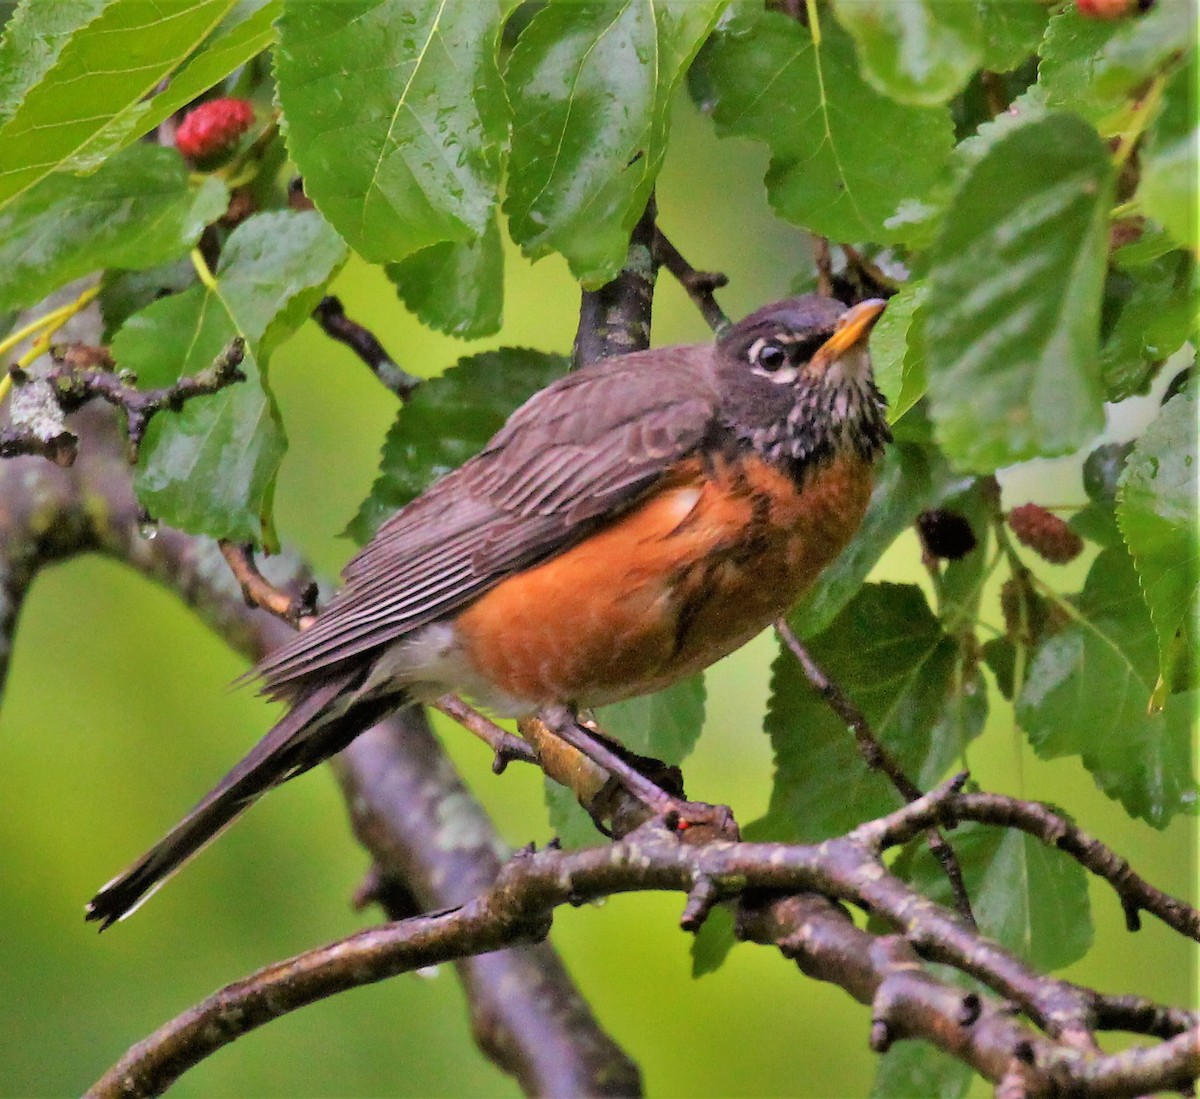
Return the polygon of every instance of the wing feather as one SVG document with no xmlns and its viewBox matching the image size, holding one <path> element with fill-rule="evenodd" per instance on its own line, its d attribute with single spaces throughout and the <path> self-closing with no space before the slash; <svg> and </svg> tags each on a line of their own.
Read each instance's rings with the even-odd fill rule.
<svg viewBox="0 0 1200 1099">
<path fill-rule="evenodd" d="M 304 633 L 263 661 L 256 670 L 271 695 L 289 694 L 312 675 L 379 648 L 421 626 L 452 613 L 516 571 L 554 556 L 644 497 L 671 466 L 695 450 L 714 425 L 719 407 L 710 347 L 675 347 L 625 356 L 570 374 L 525 402 L 477 456 L 436 482 L 427 492 L 389 519 L 344 570 L 345 586 Z"/>
</svg>

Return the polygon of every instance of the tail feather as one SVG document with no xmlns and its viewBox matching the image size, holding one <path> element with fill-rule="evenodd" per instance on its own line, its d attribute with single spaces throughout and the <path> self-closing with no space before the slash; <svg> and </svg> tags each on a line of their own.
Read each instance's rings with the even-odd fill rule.
<svg viewBox="0 0 1200 1099">
<path fill-rule="evenodd" d="M 101 931 L 132 913 L 188 861 L 216 837 L 266 791 L 334 755 L 396 703 L 376 700 L 354 704 L 344 711 L 332 706 L 353 680 L 352 674 L 323 685 L 299 700 L 259 743 L 161 840 L 128 869 L 101 888 L 86 908 L 86 920 L 101 922 Z"/>
</svg>

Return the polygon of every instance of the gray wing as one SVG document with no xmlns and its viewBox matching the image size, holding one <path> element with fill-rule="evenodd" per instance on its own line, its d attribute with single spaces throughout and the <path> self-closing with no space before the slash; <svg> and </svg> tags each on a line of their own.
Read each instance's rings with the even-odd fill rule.
<svg viewBox="0 0 1200 1099">
<path fill-rule="evenodd" d="M 517 410 L 481 453 L 434 484 L 425 493 L 389 519 L 344 570 L 345 586 L 306 631 L 267 658 L 255 669 L 272 695 L 290 696 L 316 673 L 391 642 L 406 633 L 455 611 L 511 574 L 564 550 L 644 497 L 670 466 L 695 450 L 714 423 L 719 409 L 709 346 L 689 346 L 624 356 L 571 374 L 538 393 Z"/>
</svg>

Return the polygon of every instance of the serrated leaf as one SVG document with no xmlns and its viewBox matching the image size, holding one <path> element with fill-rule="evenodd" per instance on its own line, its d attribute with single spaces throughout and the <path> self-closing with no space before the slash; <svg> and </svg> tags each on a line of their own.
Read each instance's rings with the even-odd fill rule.
<svg viewBox="0 0 1200 1099">
<path fill-rule="evenodd" d="M 1120 89 L 1100 97 L 1096 87 L 1096 66 L 1104 45 L 1118 32 L 1119 21 L 1094 20 L 1082 16 L 1072 3 L 1051 18 L 1039 53 L 1038 84 L 1049 108 L 1070 110 L 1091 122 L 1105 135 L 1117 133 L 1128 118 L 1129 105 Z"/>
<path fill-rule="evenodd" d="M 652 0 L 621 0 L 617 3 L 553 2 L 538 11 L 522 31 L 505 70 L 505 83 L 515 112 L 506 204 L 511 237 L 534 260 L 556 250 L 566 258 L 573 275 L 590 288 L 613 279 L 625 261 L 630 232 L 643 211 L 665 156 L 673 92 L 725 5 L 725 0 L 656 3 Z"/>
<path fill-rule="evenodd" d="M 1148 263 L 1110 271 L 1105 286 L 1103 325 L 1104 337 L 1100 355 L 1101 374 L 1107 401 L 1118 401 L 1145 391 L 1161 363 L 1180 348 L 1196 327 L 1197 267 L 1195 257 L 1183 251 L 1174 251 Z"/>
<path fill-rule="evenodd" d="M 271 349 L 312 310 L 328 282 L 347 258 L 344 243 L 316 213 L 273 212 L 255 215 L 238 227 L 225 243 L 214 289 L 201 285 L 154 303 L 129 319 L 114 338 L 111 349 L 120 366 L 134 370 L 143 386 L 159 386 L 204 368 L 237 335 L 247 342 L 242 368 L 246 381 L 186 403 L 180 412 L 155 416 L 141 450 L 135 484 L 139 500 L 155 517 L 189 532 L 242 541 L 272 542 L 270 510 L 276 474 L 287 441 L 265 375 Z"/>
<path fill-rule="evenodd" d="M 1007 72 L 1015 69 L 1035 53 L 1046 31 L 1050 14 L 1049 7 L 1035 3 L 1013 2 L 1009 0 L 979 0 L 978 6 L 984 34 L 984 43 L 981 67 L 996 72 Z"/>
<path fill-rule="evenodd" d="M 1107 252 L 1112 183 L 1108 151 L 1093 130 L 1070 115 L 1051 115 L 1015 129 L 996 142 L 970 171 L 951 204 L 932 254 L 925 333 L 931 411 L 938 438 L 952 463 L 983 473 L 1027 458 L 1059 455 L 1077 449 L 1104 426 L 1103 401 L 1097 366 L 1100 309 Z"/>
<path fill-rule="evenodd" d="M 935 782 L 950 761 L 978 731 L 969 713 L 967 726 L 946 719 L 948 705 L 957 706 L 959 648 L 931 612 L 920 589 L 912 585 L 870 584 L 864 585 L 827 629 L 808 643 L 814 659 L 866 715 L 876 735 L 914 781 Z M 897 807 L 899 796 L 885 777 L 868 769 L 849 730 L 808 683 L 791 653 L 784 648 L 774 663 L 766 727 L 775 750 L 776 772 L 768 815 L 753 826 L 754 837 L 814 841 L 829 838 Z"/>
<path fill-rule="evenodd" d="M 1194 691 L 1169 695 L 1162 711 L 1148 712 L 1159 669 L 1157 638 L 1129 554 L 1120 547 L 1103 551 L 1093 564 L 1069 625 L 1043 642 L 1034 655 L 1017 706 L 1017 717 L 1037 753 L 1045 758 L 1078 754 L 1102 791 L 1121 802 L 1129 813 L 1161 829 L 1178 813 L 1196 811 L 1197 791 L 1192 765 L 1192 727 L 1198 693 Z"/>
<path fill-rule="evenodd" d="M 970 1067 L 937 1047 L 925 1042 L 903 1042 L 892 1045 L 879 1060 L 869 1099 L 959 1099 L 967 1093 L 974 1075 Z"/>
<path fill-rule="evenodd" d="M 789 615 L 791 626 L 801 637 L 808 637 L 825 629 L 857 591 L 870 570 L 895 539 L 912 524 L 919 512 L 931 506 L 944 494 L 962 488 L 966 482 L 953 478 L 948 469 L 932 449 L 908 444 L 898 444 L 889 448 L 877 475 L 868 510 L 855 537 L 838 558 L 822 572 L 815 585 Z"/>
<path fill-rule="evenodd" d="M 495 57 L 502 10 L 495 0 L 459 4 L 444 0 L 349 0 L 336 4 L 286 0 L 275 57 L 279 99 L 286 115 L 288 147 L 305 180 L 306 193 L 359 254 L 376 263 L 392 262 L 441 241 L 467 241 L 483 233 L 492 216 L 502 164 L 508 114 Z"/>
<path fill-rule="evenodd" d="M 172 77 L 164 89 L 151 97 L 130 105 L 114 117 L 104 129 L 65 162 L 65 167 L 75 171 L 91 170 L 206 92 L 235 70 L 269 47 L 275 38 L 274 23 L 282 9 L 282 0 L 237 0 L 234 8 L 197 51 Z"/>
<path fill-rule="evenodd" d="M 522 402 L 568 371 L 569 360 L 563 356 L 517 348 L 504 348 L 462 359 L 439 377 L 425 381 L 400 410 L 385 442 L 377 481 L 347 531 L 360 544 L 367 541 L 385 518 L 420 494 L 431 482 L 477 453 Z"/>
<path fill-rule="evenodd" d="M 967 822 L 948 834 L 963 872 L 964 884 L 982 933 L 1007 948 L 1043 973 L 1060 969 L 1083 957 L 1091 946 L 1093 935 L 1086 870 L 1070 856 L 1016 829 L 996 828 Z M 943 868 L 923 845 L 913 852 L 910 879 L 923 893 L 942 905 L 953 906 L 953 896 Z"/>
<path fill-rule="evenodd" d="M 67 282 L 103 268 L 147 268 L 170 260 L 190 249 L 207 224 L 217 219 L 226 209 L 227 188 L 216 178 L 207 178 L 196 188 L 190 187 L 187 168 L 177 151 L 143 145 L 130 149 L 87 178 L 58 173 L 45 178 L 0 211 L 0 310 L 32 304 Z"/>
<path fill-rule="evenodd" d="M 596 720 L 601 729 L 617 738 L 624 746 L 637 753 L 674 765 L 681 763 L 690 753 L 699 737 L 704 721 L 706 695 L 703 674 L 697 674 L 660 691 L 597 708 Z"/>
<path fill-rule="evenodd" d="M 179 0 L 165 7 L 151 0 L 112 0 L 98 16 L 73 34 L 40 82 L 30 89 L 12 117 L 0 128 L 0 209 L 52 172 L 60 168 L 99 134 L 119 113 L 138 103 L 157 86 L 226 15 L 236 0 Z"/>
<path fill-rule="evenodd" d="M 954 140 L 949 112 L 942 108 L 919 108 L 899 104 L 877 93 L 860 77 L 851 40 L 836 24 L 825 25 L 819 50 L 805 26 L 778 12 L 745 13 L 721 26 L 701 53 L 689 76 L 692 96 L 713 117 L 720 134 L 758 138 L 768 143 L 773 157 L 766 179 L 771 205 L 787 220 L 832 239 L 901 242 L 927 230 L 906 211 L 922 199 L 940 174 Z"/>
<path fill-rule="evenodd" d="M 36 86 L 54 64 L 73 35 L 99 15 L 109 0 L 76 0 L 68 4 L 46 3 L 42 0 L 22 0 L 4 27 L 3 36 L 0 40 L 0 126 L 10 118 L 31 88 Z"/>
<path fill-rule="evenodd" d="M 493 218 L 479 239 L 466 242 L 445 242 L 431 246 L 387 267 L 388 276 L 396 287 L 400 299 L 428 326 L 459 338 L 472 339 L 496 333 L 501 326 L 503 299 L 503 250 L 499 230 Z"/>
<path fill-rule="evenodd" d="M 1161 112 L 1150 132 L 1141 153 L 1141 174 L 1137 197 L 1143 211 L 1161 223 L 1177 241 L 1195 251 L 1200 245 L 1200 235 L 1197 230 L 1197 163 L 1200 158 L 1200 130 L 1194 108 L 1199 71 L 1194 55 L 1190 63 L 1173 77 L 1165 90 Z"/>
<path fill-rule="evenodd" d="M 833 0 L 834 14 L 856 43 L 864 78 L 878 91 L 899 102 L 922 106 L 934 106 L 944 103 L 961 91 L 978 67 L 982 53 L 982 31 L 976 6 L 957 0 Z"/>
<path fill-rule="evenodd" d="M 1163 407 L 1159 415 L 1136 442 L 1121 479 L 1116 509 L 1117 521 L 1131 553 L 1158 639 L 1160 674 L 1167 675 L 1177 633 L 1195 619 L 1200 578 L 1200 549 L 1197 545 L 1196 506 L 1198 495 L 1196 420 L 1196 401 L 1193 391 L 1184 391 L 1171 398 Z"/>
<path fill-rule="evenodd" d="M 924 300 L 928 290 L 922 280 L 906 283 L 895 296 L 889 299 L 887 308 L 870 335 L 870 351 L 877 383 L 888 401 L 888 420 L 893 424 L 900 420 L 924 394 L 926 387 L 924 365 L 919 342 L 909 338 L 914 315 Z"/>
</svg>

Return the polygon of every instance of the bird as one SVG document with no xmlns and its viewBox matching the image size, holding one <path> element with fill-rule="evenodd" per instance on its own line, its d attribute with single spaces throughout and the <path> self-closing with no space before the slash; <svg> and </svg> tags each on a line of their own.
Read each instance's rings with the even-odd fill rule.
<svg viewBox="0 0 1200 1099">
<path fill-rule="evenodd" d="M 890 438 L 885 401 L 874 380 L 866 339 L 886 302 L 873 298 L 851 306 L 812 293 L 763 306 L 708 343 L 657 348 L 615 356 L 569 373 L 530 397 L 478 453 L 389 518 L 343 570 L 344 584 L 308 628 L 264 658 L 253 671 L 265 694 L 290 706 L 280 722 L 156 845 L 98 892 L 85 913 L 104 928 L 122 919 L 265 792 L 334 755 L 390 711 L 452 692 L 463 694 L 499 716 L 526 716 L 548 706 L 568 706 L 573 712 L 656 691 L 702 669 L 741 646 L 792 607 L 856 533 L 868 505 L 877 461 Z"/>
</svg>

